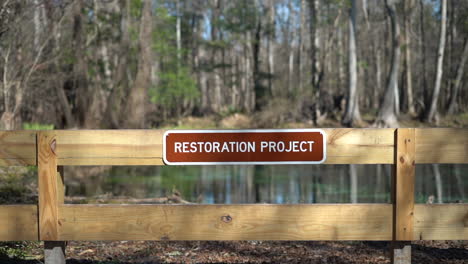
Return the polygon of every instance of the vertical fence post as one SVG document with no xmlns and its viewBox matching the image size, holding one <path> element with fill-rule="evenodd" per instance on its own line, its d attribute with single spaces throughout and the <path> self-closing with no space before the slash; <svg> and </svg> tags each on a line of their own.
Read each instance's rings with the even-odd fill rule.
<svg viewBox="0 0 468 264">
<path fill-rule="evenodd" d="M 411 240 L 413 240 L 414 200 L 415 168 L 415 128 L 396 129 L 395 144 L 395 155 L 394 170 L 392 182 L 393 222 L 393 236 L 391 257 L 394 264 L 411 264 Z"/>
<path fill-rule="evenodd" d="M 39 240 L 44 240 L 44 258 L 46 264 L 65 264 L 65 246 L 64 242 L 58 241 L 58 207 L 63 201 L 63 182 L 58 172 L 56 149 L 56 136 L 54 131 L 42 131 L 37 134 L 38 140 L 38 174 L 39 196 Z"/>
</svg>

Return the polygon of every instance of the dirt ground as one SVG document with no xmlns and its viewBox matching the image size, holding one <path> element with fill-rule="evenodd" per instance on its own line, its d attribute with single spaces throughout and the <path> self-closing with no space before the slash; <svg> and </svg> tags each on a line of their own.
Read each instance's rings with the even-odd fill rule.
<svg viewBox="0 0 468 264">
<path fill-rule="evenodd" d="M 356 263 L 390 263 L 388 242 L 263 242 L 259 241 L 231 242 L 182 242 L 164 241 L 160 242 L 152 241 L 118 241 L 114 242 L 69 242 L 67 249 L 67 263 L 76 264 L 113 264 L 136 263 L 283 263 L 329 263 L 333 264 Z M 417 264 L 447 263 L 454 264 L 468 263 L 468 241 L 426 241 L 412 243 L 412 263 Z M 25 264 L 42 263 L 42 245 L 38 243 L 30 243 L 23 249 L 25 254 L 13 256 L 0 253 L 0 263 L 20 263 Z"/>
</svg>

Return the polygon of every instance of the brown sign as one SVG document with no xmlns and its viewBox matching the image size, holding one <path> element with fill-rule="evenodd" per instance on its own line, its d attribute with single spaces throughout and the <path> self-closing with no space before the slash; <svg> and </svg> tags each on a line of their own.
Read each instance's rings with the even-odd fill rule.
<svg viewBox="0 0 468 264">
<path fill-rule="evenodd" d="M 317 129 L 279 129 L 277 130 L 169 130 L 164 134 L 163 145 L 163 154 L 164 162 L 169 165 L 193 165 L 216 164 L 316 164 L 324 162 L 326 158 L 326 137 L 324 131 Z"/>
</svg>

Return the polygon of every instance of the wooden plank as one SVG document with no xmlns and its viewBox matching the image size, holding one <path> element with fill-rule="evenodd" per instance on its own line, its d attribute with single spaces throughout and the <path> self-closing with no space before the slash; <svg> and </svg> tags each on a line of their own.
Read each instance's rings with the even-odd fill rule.
<svg viewBox="0 0 468 264">
<path fill-rule="evenodd" d="M 0 166 L 27 165 L 36 165 L 36 131 L 0 131 Z"/>
<path fill-rule="evenodd" d="M 338 128 L 336 129 L 324 129 L 327 136 L 327 160 L 324 164 L 392 164 L 394 161 L 394 135 L 395 129 L 364 129 L 342 128 Z"/>
<path fill-rule="evenodd" d="M 415 204 L 414 240 L 468 240 L 468 204 Z"/>
<path fill-rule="evenodd" d="M 165 130 L 56 130 L 57 137 L 61 143 L 57 150 L 59 157 L 58 165 L 162 165 L 162 136 Z M 327 149 L 328 155 L 327 164 L 392 164 L 394 155 L 393 138 L 394 129 L 363 129 L 337 128 L 335 129 L 326 129 L 328 145 Z M 468 163 L 468 129 L 422 128 L 416 130 L 416 163 Z M 15 165 L 36 165 L 35 131 L 0 131 L 0 166 Z"/>
<path fill-rule="evenodd" d="M 37 205 L 0 205 L 0 241 L 13 241 L 32 240 L 30 241 L 38 240 L 38 210 Z"/>
<path fill-rule="evenodd" d="M 420 129 L 416 129 L 416 162 L 418 163 L 468 163 L 468 129 L 446 128 L 422 128 Z"/>
<path fill-rule="evenodd" d="M 39 192 L 39 234 L 40 240 L 57 240 L 58 234 L 58 203 L 59 201 L 57 171 L 57 157 L 55 152 L 57 143 L 56 142 L 56 136 L 54 131 L 38 132 L 38 170 L 39 178 L 38 182 Z"/>
<path fill-rule="evenodd" d="M 394 240 L 401 241 L 410 241 L 413 237 L 414 195 L 415 171 L 415 130 L 411 128 L 396 129 L 396 143 L 395 170 L 393 180 L 394 206 Z"/>
<path fill-rule="evenodd" d="M 257 227 L 266 221 L 272 224 L 280 222 L 285 226 L 281 231 L 290 229 L 297 232 L 299 228 L 307 229 L 305 233 L 283 234 L 277 231 L 274 235 L 259 234 L 265 238 L 270 239 L 274 236 L 286 239 L 312 239 L 317 236 L 322 237 L 327 234 L 333 239 L 330 230 L 333 226 L 338 224 L 339 219 L 332 219 L 329 224 L 323 223 L 324 229 L 321 234 L 318 229 L 320 224 L 313 225 L 313 216 L 317 217 L 316 222 L 326 221 L 334 216 L 347 219 L 346 214 L 351 214 L 352 222 L 362 216 L 364 222 L 371 223 L 367 233 L 365 228 L 356 231 L 355 236 L 361 233 L 360 239 L 367 240 L 366 235 L 376 229 L 380 234 L 370 234 L 378 240 L 377 236 L 381 236 L 381 240 L 391 240 L 391 205 L 379 204 L 374 204 L 364 210 L 372 216 L 369 220 L 363 212 L 352 206 L 362 206 L 367 207 L 369 205 L 336 205 L 293 205 L 296 212 L 285 209 L 295 215 L 308 214 L 301 226 L 295 226 L 293 216 L 282 216 L 286 205 L 203 205 L 202 213 L 210 212 L 210 216 L 204 217 L 195 213 L 192 221 L 191 214 L 200 210 L 200 205 L 188 205 L 184 206 L 174 205 L 101 205 L 66 205 L 60 209 L 64 226 L 60 228 L 60 238 L 98 240 L 102 237 L 107 240 L 120 240 L 117 236 L 123 232 L 122 239 L 130 237 L 134 239 L 139 237 L 139 233 L 143 233 L 142 229 L 148 228 L 151 233 L 140 235 L 148 239 L 152 237 L 161 238 L 164 231 L 173 236 L 169 239 L 176 239 L 182 235 L 196 240 L 196 236 L 207 238 L 200 233 L 207 229 L 219 239 L 223 239 L 223 230 L 216 231 L 216 227 L 228 229 L 224 240 L 233 239 L 234 227 L 239 232 L 247 232 L 250 239 L 261 229 L 266 229 L 270 227 Z M 413 240 L 468 240 L 468 204 L 415 204 Z M 38 240 L 38 209 L 36 205 L 0 205 L 0 241 Z M 236 216 L 235 227 L 231 226 L 227 227 L 227 223 L 217 221 L 219 217 L 228 214 L 234 219 L 232 211 L 242 216 L 253 211 L 257 214 L 242 219 L 242 224 Z M 268 211 L 272 212 L 276 211 L 282 217 L 271 223 L 272 214 L 265 217 Z M 352 228 L 355 223 L 349 223 L 345 222 L 345 226 L 338 229 Z M 157 213 L 170 212 L 166 220 L 162 214 L 158 218 Z M 99 227 L 95 235 L 91 229 L 95 226 Z M 337 233 L 336 239 L 342 238 L 345 234 Z M 139 225 L 135 230 L 129 230 L 132 225 Z M 252 229 L 248 225 L 240 226 L 253 221 Z M 331 207 L 326 210 L 320 209 L 320 206 Z M 172 207 L 167 209 L 157 208 L 161 206 Z M 257 207 L 273 207 L 267 210 Z M 344 211 L 339 209 L 348 207 L 352 207 Z M 208 221 L 198 226 L 204 219 Z M 189 232 L 198 232 L 190 236 Z M 373 217 L 383 214 L 381 218 Z M 183 229 L 188 233 L 183 235 Z M 378 228 L 383 226 L 383 231 Z M 353 211 L 357 211 L 357 216 Z M 72 226 L 77 223 L 77 227 Z M 194 231 L 189 231 L 194 227 Z"/>
<path fill-rule="evenodd" d="M 164 130 L 63 130 L 57 132 L 57 139 L 59 143 L 57 147 L 58 161 L 58 165 L 162 165 L 162 139 Z"/>
<path fill-rule="evenodd" d="M 59 143 L 57 147 L 58 165 L 163 165 L 162 156 L 162 138 L 165 130 L 58 130 L 56 135 Z M 350 163 L 359 164 L 393 164 L 394 152 L 394 129 L 346 129 L 324 129 L 327 134 L 327 164 L 346 164 Z"/>
<path fill-rule="evenodd" d="M 65 205 L 59 208 L 60 216 L 59 239 L 64 240 L 390 240 L 392 236 L 392 208 L 390 204 L 362 204 L 278 205 L 252 204 L 254 205 Z"/>
</svg>

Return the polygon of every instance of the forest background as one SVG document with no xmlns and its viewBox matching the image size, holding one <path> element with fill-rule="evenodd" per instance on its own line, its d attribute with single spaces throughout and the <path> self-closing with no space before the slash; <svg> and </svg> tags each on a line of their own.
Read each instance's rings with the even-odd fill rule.
<svg viewBox="0 0 468 264">
<path fill-rule="evenodd" d="M 464 69 L 468 55 L 468 1 L 444 0 L 369 1 L 365 0 L 190 0 L 3 0 L 0 4 L 0 123 L 1 129 L 21 129 L 43 124 L 58 128 L 153 128 L 178 125 L 188 117 L 210 118 L 217 120 L 234 115 L 249 119 L 247 127 L 272 127 L 292 123 L 310 126 L 325 126 L 332 119 L 337 125 L 391 127 L 401 126 L 401 120 L 410 120 L 436 126 L 445 118 L 468 119 L 468 91 L 466 83 L 468 75 Z"/>
<path fill-rule="evenodd" d="M 0 129 L 147 128 L 213 128 L 330 127 L 343 126 L 356 127 L 439 126 L 468 127 L 468 96 L 466 67 L 468 55 L 468 1 L 461 0 L 126 0 L 0 0 Z M 128 169 L 75 167 L 66 170 L 67 188 L 98 195 L 100 190 L 130 191 L 148 196 L 163 193 L 178 198 L 179 188 L 184 198 L 202 195 L 201 186 L 214 186 L 215 197 L 224 197 L 226 183 L 231 182 L 238 195 L 256 202 L 284 186 L 295 186 L 284 181 L 295 181 L 303 189 L 318 193 L 321 188 L 337 186 L 338 193 L 353 203 L 358 201 L 358 183 L 370 183 L 372 193 L 382 193 L 389 184 L 390 169 L 379 165 L 366 170 L 350 165 L 335 171 L 313 172 L 307 167 L 298 172 L 280 172 L 293 178 L 275 177 L 272 170 L 261 166 L 237 168 L 238 178 L 226 176 L 215 167 L 210 170 L 220 178 L 209 177 L 209 169 L 162 167 L 143 168 L 147 174 Z M 151 259 L 162 262 L 214 261 L 290 262 L 294 255 L 298 262 L 371 263 L 388 263 L 386 246 L 367 244 L 297 242 L 289 244 L 278 242 L 259 244 L 255 242 L 192 242 L 119 242 L 113 243 L 70 242 L 67 255 L 78 263 L 90 263 L 89 258 L 101 263 Z M 22 170 L 4 169 L 0 175 L 0 203 L 37 203 L 37 170 L 30 168 Z M 458 165 L 453 168 L 453 177 L 442 177 L 437 164 L 420 170 L 428 178 L 434 177 L 434 186 L 418 179 L 415 191 L 429 195 L 417 199 L 442 202 L 443 194 L 461 193 L 458 201 L 466 201 L 462 176 L 466 169 Z M 467 245 L 453 242 L 414 246 L 415 263 L 462 263 L 467 259 Z M 0 261 L 14 263 L 11 257 L 42 259 L 42 246 L 38 243 L 24 243 L 0 244 Z M 163 186 L 157 192 L 151 189 L 154 185 Z M 325 189 L 322 201 L 328 202 Z M 38 263 L 20 260 L 16 263 Z M 452 202 L 449 194 L 444 202 Z"/>
</svg>

